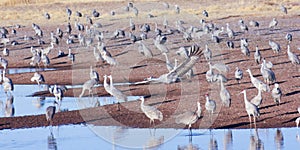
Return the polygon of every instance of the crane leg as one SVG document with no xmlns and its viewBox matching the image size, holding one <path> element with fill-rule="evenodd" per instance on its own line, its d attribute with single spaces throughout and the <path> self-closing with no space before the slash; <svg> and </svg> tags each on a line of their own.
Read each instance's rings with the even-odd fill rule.
<svg viewBox="0 0 300 150">
<path fill-rule="evenodd" d="M 256 130 L 256 117 L 254 115 L 254 124 Z"/>
<path fill-rule="evenodd" d="M 250 127 L 251 129 L 251 117 L 252 116 L 248 115 L 249 117 L 249 121 Z"/>
<path fill-rule="evenodd" d="M 117 111 L 120 111 L 120 103 L 118 101 L 117 106 Z M 151 120 L 150 123 L 151 125 Z"/>
</svg>

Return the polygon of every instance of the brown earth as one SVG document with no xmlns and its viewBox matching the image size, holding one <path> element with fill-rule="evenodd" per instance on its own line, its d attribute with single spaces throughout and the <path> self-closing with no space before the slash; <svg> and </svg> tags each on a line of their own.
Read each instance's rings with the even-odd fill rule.
<svg viewBox="0 0 300 150">
<path fill-rule="evenodd" d="M 273 70 L 283 92 L 283 96 L 279 107 L 274 103 L 270 93 L 263 93 L 264 100 L 260 108 L 261 115 L 257 122 L 257 128 L 264 128 L 291 127 L 295 126 L 294 120 L 299 116 L 297 108 L 300 104 L 299 100 L 300 96 L 300 66 L 291 64 L 287 57 L 286 50 L 287 44 L 284 36 L 288 33 L 293 34 L 293 41 L 291 45 L 291 50 L 298 55 L 297 45 L 299 40 L 300 22 L 299 15 L 295 10 L 300 4 L 296 2 L 287 3 L 290 12 L 286 15 L 280 12 L 276 2 L 272 3 L 254 4 L 249 5 L 243 4 L 241 8 L 234 11 L 232 7 L 238 4 L 231 2 L 232 6 L 228 4 L 224 5 L 229 12 L 221 14 L 222 1 L 216 6 L 209 2 L 200 7 L 196 0 L 189 3 L 177 2 L 183 8 L 182 13 L 178 15 L 173 12 L 174 1 L 170 2 L 171 6 L 170 10 L 164 10 L 162 4 L 158 2 L 135 2 L 141 13 L 134 21 L 137 26 L 145 22 L 149 23 L 154 31 L 154 23 L 158 22 L 158 27 L 165 32 L 162 26 L 163 15 L 166 15 L 171 28 L 174 28 L 174 23 L 177 18 L 185 21 L 184 27 L 189 27 L 190 25 L 199 26 L 199 19 L 203 18 L 201 12 L 205 7 L 211 15 L 206 20 L 214 23 L 219 27 L 226 26 L 227 21 L 238 34 L 234 40 L 236 47 L 233 51 L 226 47 L 226 41 L 230 39 L 222 34 L 220 44 L 213 43 L 208 36 L 204 36 L 199 40 L 188 42 L 183 41 L 181 33 L 175 33 L 167 36 L 168 40 L 167 45 L 170 50 L 168 56 L 172 63 L 175 58 L 183 60 L 174 53 L 181 46 L 189 46 L 196 42 L 202 48 L 207 43 L 213 52 L 213 63 L 222 62 L 228 65 L 231 70 L 226 76 L 229 80 L 225 85 L 231 94 L 232 104 L 230 108 L 224 107 L 220 104 L 219 91 L 219 83 L 210 84 L 206 82 L 205 74 L 208 69 L 208 65 L 202 56 L 194 68 L 195 76 L 191 79 L 186 79 L 181 82 L 168 85 L 164 84 L 147 84 L 118 86 L 126 95 L 147 96 L 146 103 L 157 107 L 163 114 L 164 118 L 162 122 L 155 121 L 156 127 L 169 128 L 182 128 L 182 126 L 174 124 L 174 116 L 188 110 L 196 110 L 196 101 L 200 101 L 202 108 L 202 118 L 192 128 L 249 128 L 248 117 L 244 107 L 243 96 L 239 93 L 246 88 L 248 100 L 256 95 L 257 90 L 252 86 L 249 76 L 245 71 L 249 67 L 254 75 L 262 81 L 259 67 L 253 59 L 256 44 L 260 48 L 262 56 L 274 64 Z M 89 79 L 89 66 L 92 65 L 100 75 L 100 83 L 104 83 L 102 76 L 112 74 L 114 81 L 120 83 L 141 81 L 150 76 L 156 77 L 167 72 L 164 58 L 153 44 L 153 32 L 145 42 L 154 54 L 154 58 L 146 59 L 137 52 L 137 44 L 132 43 L 129 38 L 105 39 L 107 48 L 120 64 L 113 67 L 101 62 L 95 62 L 92 47 L 87 48 L 79 46 L 77 39 L 73 45 L 65 44 L 65 39 L 61 39 L 61 44 L 55 47 L 49 55 L 51 62 L 49 68 L 55 68 L 55 71 L 42 71 L 47 84 L 81 85 Z M 58 16 L 59 12 L 54 12 L 55 8 L 62 8 L 61 14 L 65 14 L 64 10 L 67 5 L 74 11 L 78 10 L 89 13 L 96 4 L 103 16 L 94 20 L 104 26 L 98 30 L 105 32 L 108 37 L 116 28 L 121 28 L 128 32 L 129 18 L 134 14 L 122 12 L 125 2 L 96 2 L 94 3 L 76 3 L 72 4 L 56 3 L 52 5 L 30 5 L 26 8 L 21 6 L 6 7 L 5 11 L 14 11 L 17 7 L 30 11 L 37 9 L 40 15 L 34 19 L 24 21 L 7 17 L 1 23 L 10 30 L 10 22 L 21 24 L 21 28 L 17 29 L 17 35 L 8 35 L 11 40 L 16 40 L 21 44 L 14 46 L 6 46 L 10 51 L 10 56 L 4 58 L 9 62 L 8 68 L 24 68 L 31 67 L 29 63 L 31 58 L 30 47 L 40 48 L 36 41 L 23 41 L 24 35 L 33 36 L 34 32 L 31 27 L 32 21 L 40 25 L 44 32 L 43 40 L 47 43 L 41 47 L 49 47 L 50 32 L 59 27 L 64 30 L 67 23 L 64 15 Z M 149 121 L 140 109 L 140 101 L 122 103 L 120 112 L 115 105 L 108 105 L 76 111 L 58 112 L 54 117 L 53 125 L 88 123 L 99 125 L 120 125 L 134 127 L 149 127 Z M 44 115 L 0 118 L 0 129 L 13 128 L 22 128 L 44 126 L 48 125 Z M 211 120 L 204 106 L 206 93 L 210 94 L 211 98 L 217 101 L 217 110 Z M 20 74 L 7 74 L 15 84 L 35 84 L 29 81 L 33 73 L 24 73 Z M 251 27 L 249 31 L 245 33 L 241 32 L 237 22 L 242 18 L 247 24 L 251 19 L 256 20 L 261 24 L 258 29 Z M 252 57 L 243 56 L 239 49 L 240 38 L 248 38 Z M 66 57 L 56 58 L 59 48 L 67 54 L 69 46 L 76 55 L 76 60 L 73 65 Z M 282 52 L 274 55 L 268 44 L 269 38 L 281 44 Z M 234 79 L 234 71 L 238 65 L 244 72 L 242 83 L 238 84 Z M 101 85 L 93 90 L 93 96 L 108 96 Z M 68 90 L 65 96 L 73 96 L 78 97 L 82 89 L 75 88 Z M 273 31 L 269 29 L 268 24 L 274 16 L 280 23 Z M 42 18 L 43 11 L 53 12 L 54 16 L 49 21 Z M 117 11 L 117 15 L 113 17 L 108 16 L 111 8 Z M 50 96 L 48 92 L 32 93 L 36 96 L 45 95 Z M 148 12 L 157 17 L 151 18 L 146 17 Z M 62 22 L 52 19 L 55 18 L 63 20 Z M 83 17 L 80 22 L 86 23 Z M 157 6 L 151 11 L 152 5 Z M 74 34 L 79 33 L 73 28 Z M 139 35 L 139 30 L 133 33 Z M 270 84 L 271 89 L 275 86 Z"/>
</svg>

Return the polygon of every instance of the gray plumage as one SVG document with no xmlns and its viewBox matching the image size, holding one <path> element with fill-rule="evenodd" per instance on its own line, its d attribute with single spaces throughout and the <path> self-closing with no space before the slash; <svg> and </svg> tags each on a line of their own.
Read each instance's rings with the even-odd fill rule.
<svg viewBox="0 0 300 150">
<path fill-rule="evenodd" d="M 14 116 L 15 112 L 14 104 L 13 103 L 14 98 L 11 94 L 9 97 L 7 97 L 5 104 L 5 109 L 4 107 L 5 111 L 4 117 L 5 116 L 6 117 L 10 117 Z"/>
<path fill-rule="evenodd" d="M 80 93 L 79 97 L 82 97 L 86 89 L 87 90 L 89 91 L 89 95 L 93 94 L 92 93 L 92 91 L 93 87 L 99 82 L 95 79 L 91 79 L 87 81 L 83 84 L 81 95 Z"/>
<path fill-rule="evenodd" d="M 240 81 L 243 77 L 243 71 L 237 67 L 236 68 L 235 74 L 235 78 L 238 82 L 239 84 L 240 82 Z"/>
<path fill-rule="evenodd" d="M 160 111 L 156 108 L 152 106 L 146 105 L 144 105 L 144 97 L 140 97 L 141 102 L 142 100 L 141 105 L 141 109 L 144 114 L 150 119 L 150 125 L 151 125 L 152 121 L 154 125 L 154 120 L 156 119 L 162 121 L 163 119 L 163 115 L 161 111 Z"/>
<path fill-rule="evenodd" d="M 174 68 L 175 66 L 170 62 L 168 58 L 167 53 L 161 53 L 165 56 L 166 62 L 166 66 L 169 72 L 171 72 Z"/>
<path fill-rule="evenodd" d="M 212 69 L 215 69 L 221 73 L 228 73 L 229 71 L 230 70 L 228 66 L 222 63 L 216 63 L 212 65 Z"/>
<path fill-rule="evenodd" d="M 277 22 L 276 18 L 273 18 L 271 22 L 269 24 L 269 28 L 275 28 L 278 24 L 278 20 Z"/>
<path fill-rule="evenodd" d="M 212 115 L 216 109 L 216 102 L 215 101 L 210 99 L 208 94 L 206 94 L 205 97 L 206 97 L 206 101 L 205 106 L 206 110 L 211 114 L 209 115 Z"/>
<path fill-rule="evenodd" d="M 108 78 L 110 78 L 110 85 L 111 95 L 115 97 L 118 102 L 126 102 L 128 101 L 128 97 L 121 91 L 114 86 L 113 84 L 113 80 L 111 75 L 109 75 Z"/>
<path fill-rule="evenodd" d="M 281 50 L 281 48 L 279 44 L 273 41 L 269 40 L 269 45 L 273 51 L 273 52 L 278 54 Z"/>
<path fill-rule="evenodd" d="M 288 12 L 287 13 L 287 9 L 284 5 L 280 5 L 280 9 L 283 13 L 287 14 Z"/>
<path fill-rule="evenodd" d="M 265 82 L 269 84 L 270 84 L 276 81 L 275 73 L 269 68 L 266 67 L 264 63 L 262 63 L 261 66 L 260 70 Z"/>
<path fill-rule="evenodd" d="M 280 88 L 278 83 L 276 83 L 275 82 L 274 87 L 272 90 L 272 95 L 273 99 L 276 104 L 280 104 L 281 100 L 282 92 Z"/>
<path fill-rule="evenodd" d="M 48 106 L 46 109 L 46 115 L 45 113 L 47 122 L 51 122 L 49 123 L 52 124 L 53 118 L 55 114 L 56 108 L 55 106 Z"/>
<path fill-rule="evenodd" d="M 258 46 L 256 46 L 256 49 L 254 55 L 254 59 L 257 64 L 259 64 L 261 61 L 261 56 Z"/>
<path fill-rule="evenodd" d="M 261 86 L 258 90 L 258 94 L 254 97 L 251 99 L 251 103 L 258 107 L 258 109 L 261 104 L 263 99 L 262 96 L 262 84 L 259 84 L 259 86 Z"/>
<path fill-rule="evenodd" d="M 209 49 L 207 43 L 205 46 L 205 51 L 204 49 L 203 54 L 205 58 L 207 61 L 211 60 L 212 56 L 212 51 Z"/>
<path fill-rule="evenodd" d="M 197 122 L 197 121 L 201 116 L 201 109 L 200 102 L 197 102 L 197 110 L 195 111 L 190 111 L 190 110 L 178 115 L 175 117 L 175 121 L 177 124 L 181 124 L 188 125 L 188 129 L 191 129 L 191 125 Z"/>
<path fill-rule="evenodd" d="M 220 84 L 221 85 L 220 92 L 220 97 L 222 102 L 226 107 L 230 107 L 231 103 L 231 97 L 229 92 L 224 85 L 223 80 L 222 82 L 222 78 L 221 77 Z"/>
<path fill-rule="evenodd" d="M 251 80 L 251 83 L 258 89 L 262 88 L 263 91 L 268 92 L 270 91 L 269 86 L 265 84 L 261 81 L 253 76 L 251 70 L 249 69 L 245 70 L 248 72 Z M 262 84 L 262 86 L 259 85 Z"/>
<path fill-rule="evenodd" d="M 300 61 L 298 56 L 292 52 L 291 53 L 290 46 L 291 45 L 287 45 L 287 51 L 288 57 L 292 64 L 300 64 Z"/>
<path fill-rule="evenodd" d="M 169 51 L 165 44 L 166 40 L 167 39 L 163 36 L 157 36 L 155 40 L 154 41 L 154 45 L 155 45 L 157 49 L 161 51 L 161 53 L 168 53 Z"/>
<path fill-rule="evenodd" d="M 44 83 L 45 81 L 44 76 L 41 74 L 37 72 L 36 71 L 31 79 L 31 83 L 32 82 L 36 81 L 39 86 L 40 83 Z"/>
<path fill-rule="evenodd" d="M 180 64 L 170 72 L 162 75 L 158 78 L 153 78 L 151 77 L 147 79 L 149 81 L 165 83 L 169 84 L 175 82 L 179 79 L 189 71 L 190 71 L 195 64 L 199 59 L 199 58 L 202 54 L 202 50 L 197 46 L 195 45 L 193 45 L 189 48 L 188 53 L 189 58 L 186 59 Z"/>
<path fill-rule="evenodd" d="M 292 42 L 292 34 L 288 33 L 287 33 L 285 37 L 285 38 L 288 42 L 288 43 Z"/>
<path fill-rule="evenodd" d="M 247 90 L 242 90 L 244 91 L 240 92 L 244 94 L 244 98 L 245 108 L 249 118 L 249 122 L 251 126 L 251 115 L 252 115 L 254 120 L 255 126 L 256 128 L 256 117 L 259 117 L 260 116 L 259 109 L 256 107 L 258 106 L 256 106 L 247 100 L 246 91 Z"/>
<path fill-rule="evenodd" d="M 177 5 L 175 5 L 175 13 L 179 14 L 180 12 L 180 7 Z"/>
<path fill-rule="evenodd" d="M 138 44 L 138 49 L 140 53 L 144 55 L 144 56 L 148 58 L 152 58 L 153 56 L 152 51 L 147 47 L 146 46 L 142 41 L 139 41 Z"/>
</svg>

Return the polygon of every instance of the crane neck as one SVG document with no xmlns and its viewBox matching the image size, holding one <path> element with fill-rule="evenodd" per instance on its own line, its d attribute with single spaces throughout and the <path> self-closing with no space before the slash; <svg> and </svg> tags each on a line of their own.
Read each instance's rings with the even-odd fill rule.
<svg viewBox="0 0 300 150">
<path fill-rule="evenodd" d="M 248 102 L 246 94 L 246 91 L 242 92 L 244 93 L 244 101 L 245 103 Z"/>
<path fill-rule="evenodd" d="M 198 118 L 202 117 L 201 116 L 201 107 L 199 101 L 197 104 L 197 108 L 198 108 L 196 113 L 197 113 Z"/>
</svg>

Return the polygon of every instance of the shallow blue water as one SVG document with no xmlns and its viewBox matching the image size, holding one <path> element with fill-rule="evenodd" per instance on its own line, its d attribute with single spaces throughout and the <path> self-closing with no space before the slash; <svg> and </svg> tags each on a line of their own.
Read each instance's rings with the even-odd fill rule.
<svg viewBox="0 0 300 150">
<path fill-rule="evenodd" d="M 22 149 L 26 150 L 33 149 L 72 149 L 76 150 L 85 149 L 102 149 L 106 150 L 115 149 L 165 149 L 169 150 L 174 149 L 184 149 L 188 147 L 193 147 L 196 149 L 221 149 L 244 150 L 253 148 L 270 150 L 274 149 L 291 150 L 300 148 L 300 139 L 297 138 L 299 129 L 295 128 L 290 128 L 274 129 L 258 129 L 256 133 L 255 130 L 241 129 L 227 130 L 193 130 L 192 136 L 189 136 L 189 131 L 180 129 L 136 129 L 120 127 L 114 127 L 104 126 L 100 127 L 80 125 L 70 125 L 66 126 L 44 127 L 35 128 L 10 130 L 8 129 L 0 131 L 0 149 Z M 276 134 L 279 130 L 283 136 L 282 140 L 275 140 L 280 138 L 276 138 Z"/>
</svg>

